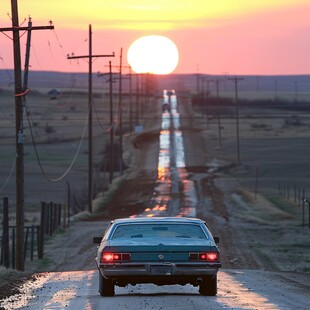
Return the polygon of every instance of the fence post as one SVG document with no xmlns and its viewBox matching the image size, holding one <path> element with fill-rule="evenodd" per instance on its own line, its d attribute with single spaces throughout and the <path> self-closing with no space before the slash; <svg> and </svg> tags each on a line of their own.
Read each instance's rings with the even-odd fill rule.
<svg viewBox="0 0 310 310">
<path fill-rule="evenodd" d="M 53 202 L 50 202 L 49 207 L 49 235 L 52 236 L 53 232 Z"/>
<path fill-rule="evenodd" d="M 308 200 L 308 226 L 310 229 L 310 203 Z"/>
<path fill-rule="evenodd" d="M 2 240 L 2 236 L 0 236 L 0 246 L 1 244 L 0 253 L 0 265 L 3 265 L 3 248 L 2 244 L 3 246 Z"/>
<path fill-rule="evenodd" d="M 5 268 L 9 268 L 9 216 L 8 201 L 8 197 L 4 197 L 3 200 L 3 226 L 2 245 L 3 264 Z"/>
<path fill-rule="evenodd" d="M 304 228 L 305 216 L 305 192 L 303 189 L 302 204 L 302 225 Z"/>
<path fill-rule="evenodd" d="M 24 246 L 24 261 L 26 260 L 27 250 L 28 244 L 29 228 L 30 227 L 25 227 L 26 231 Z"/>
<path fill-rule="evenodd" d="M 16 250 L 15 243 L 16 238 L 15 235 L 15 227 L 13 227 L 12 230 L 12 268 L 15 269 L 15 251 L 16 253 L 15 248 Z"/>
<path fill-rule="evenodd" d="M 45 228 L 44 232 L 47 236 L 49 233 L 49 204 L 46 204 L 44 203 L 46 207 L 45 208 L 45 220 L 44 218 L 45 224 Z"/>
<path fill-rule="evenodd" d="M 53 204 L 53 234 L 57 229 L 58 213 L 58 211 L 57 204 Z"/>
<path fill-rule="evenodd" d="M 67 216 L 67 206 L 68 205 L 64 204 L 63 209 L 63 228 L 66 229 L 67 223 L 66 224 Z"/>
<path fill-rule="evenodd" d="M 71 199 L 71 189 L 70 184 L 67 180 L 66 182 L 67 186 L 67 218 L 68 216 L 67 220 L 68 228 L 70 228 L 70 211 L 71 205 L 70 207 Z"/>
<path fill-rule="evenodd" d="M 32 225 L 31 228 L 31 242 L 30 253 L 31 261 L 33 261 L 34 253 L 34 225 Z"/>
<path fill-rule="evenodd" d="M 255 185 L 255 200 L 257 198 L 258 188 L 258 172 L 259 170 L 257 166 L 256 172 Z"/>
<path fill-rule="evenodd" d="M 46 213 L 47 215 L 46 208 L 46 204 L 45 202 L 41 202 L 41 212 L 40 229 L 39 238 L 38 253 L 38 257 L 39 259 L 43 259 L 44 253 L 44 244 L 45 228 L 46 225 L 45 225 L 47 221 L 46 220 Z"/>
<path fill-rule="evenodd" d="M 58 204 L 58 226 L 57 224 L 58 228 L 61 224 L 61 217 L 62 205 L 60 204 Z"/>
<path fill-rule="evenodd" d="M 290 197 L 290 187 L 291 186 L 287 185 L 287 198 L 289 201 Z"/>
</svg>

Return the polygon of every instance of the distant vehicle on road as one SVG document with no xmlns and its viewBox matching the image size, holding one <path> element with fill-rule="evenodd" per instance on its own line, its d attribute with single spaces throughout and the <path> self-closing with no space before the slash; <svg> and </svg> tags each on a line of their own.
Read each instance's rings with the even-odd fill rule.
<svg viewBox="0 0 310 310">
<path fill-rule="evenodd" d="M 164 113 L 165 112 L 169 112 L 170 114 L 171 110 L 171 104 L 169 103 L 164 102 L 162 105 L 162 112 Z"/>
<path fill-rule="evenodd" d="M 219 238 L 213 237 L 205 222 L 199 219 L 174 217 L 163 218 L 156 217 L 152 218 L 132 218 L 120 219 L 112 221 L 103 238 L 95 236 L 93 243 L 100 244 L 97 250 L 96 262 L 99 272 L 99 292 L 101 296 L 114 296 L 116 286 L 124 287 L 129 284 L 134 285 L 141 283 L 153 283 L 157 285 L 171 285 L 176 284 L 183 285 L 190 284 L 194 286 L 199 286 L 199 294 L 214 297 L 217 293 L 217 274 L 220 267 L 220 252 L 218 246 Z"/>
<path fill-rule="evenodd" d="M 167 112 L 171 113 L 171 96 L 175 95 L 175 91 L 173 90 L 169 90 L 171 91 L 164 90 L 164 100 L 162 106 L 162 111 L 163 113 L 167 111 Z"/>
</svg>

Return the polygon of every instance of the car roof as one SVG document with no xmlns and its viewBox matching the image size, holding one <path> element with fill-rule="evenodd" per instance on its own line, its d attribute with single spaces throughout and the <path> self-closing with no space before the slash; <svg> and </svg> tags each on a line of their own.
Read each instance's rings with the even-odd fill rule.
<svg viewBox="0 0 310 310">
<path fill-rule="evenodd" d="M 140 223 L 152 223 L 156 222 L 169 223 L 183 223 L 202 224 L 206 222 L 202 220 L 197 218 L 179 217 L 137 217 L 135 218 L 126 218 L 116 219 L 111 223 L 119 224 L 124 223 L 122 224 L 129 223 L 127 224 Z"/>
</svg>

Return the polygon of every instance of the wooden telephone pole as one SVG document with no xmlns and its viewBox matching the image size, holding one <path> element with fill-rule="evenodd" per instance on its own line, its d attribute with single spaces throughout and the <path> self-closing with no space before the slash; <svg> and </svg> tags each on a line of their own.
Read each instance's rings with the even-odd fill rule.
<svg viewBox="0 0 310 310">
<path fill-rule="evenodd" d="M 123 140 L 123 118 L 122 99 L 122 82 L 125 77 L 123 77 L 122 72 L 123 68 L 128 69 L 129 69 L 129 86 L 130 90 L 129 115 L 129 122 L 130 130 L 132 130 L 132 75 L 131 66 L 123 66 L 122 61 L 122 55 L 123 50 L 121 47 L 120 54 L 120 62 L 119 66 L 113 66 L 113 68 L 118 68 L 119 72 L 119 103 L 118 107 L 119 133 L 119 163 L 120 175 L 124 174 L 123 173 L 123 146 L 122 148 Z"/>
<path fill-rule="evenodd" d="M 120 54 L 119 74 L 119 162 L 120 166 L 119 167 L 120 171 L 120 175 L 123 175 L 123 125 L 122 114 L 123 116 L 122 109 L 122 53 L 123 49 L 121 47 Z"/>
<path fill-rule="evenodd" d="M 88 58 L 89 62 L 89 70 L 88 93 L 88 106 L 89 110 L 88 121 L 88 210 L 91 214 L 92 212 L 93 188 L 93 146 L 92 148 L 93 143 L 92 126 L 93 128 L 92 121 L 92 58 L 110 57 L 114 57 L 115 55 L 114 53 L 109 55 L 92 55 L 92 27 L 93 26 L 89 25 L 89 54 L 82 56 L 67 56 L 67 59 L 75 59 Z"/>
<path fill-rule="evenodd" d="M 239 126 L 239 120 L 238 103 L 238 83 L 243 80 L 245 79 L 240 77 L 235 76 L 234 78 L 228 78 L 228 80 L 230 80 L 234 82 L 235 86 L 235 97 L 236 115 L 236 127 L 237 145 L 237 161 L 239 165 L 240 163 L 240 151 Z"/>
<path fill-rule="evenodd" d="M 114 117 L 113 108 L 113 84 L 115 81 L 113 77 L 112 66 L 112 64 L 110 60 L 108 65 L 109 69 L 109 73 L 100 74 L 99 72 L 98 76 L 101 77 L 108 74 L 109 78 L 108 80 L 109 84 L 109 99 L 110 119 L 110 147 L 109 154 L 110 152 L 109 171 L 109 180 L 110 184 L 111 184 L 113 180 L 114 170 L 114 132 L 113 115 Z"/>
<path fill-rule="evenodd" d="M 19 24 L 17 0 L 11 0 L 12 22 L 12 27 L 4 28 L 0 28 L 0 32 L 13 32 L 13 45 L 14 67 L 15 97 L 15 118 L 16 140 L 16 244 L 16 269 L 20 271 L 24 271 L 24 157 L 23 134 L 23 100 L 28 90 L 28 89 L 23 88 L 22 83 L 21 60 L 20 49 L 20 31 L 27 31 L 28 33 L 26 57 L 24 79 L 24 86 L 27 87 L 28 83 L 28 72 L 30 49 L 30 42 L 31 38 L 30 34 L 32 30 L 37 30 L 54 29 L 54 26 L 42 26 L 32 27 L 31 19 L 29 22 L 28 27 L 20 27 Z"/>
<path fill-rule="evenodd" d="M 219 145 L 220 147 L 222 143 L 221 132 L 221 122 L 220 107 L 218 107 L 218 133 L 219 141 Z M 210 82 L 214 82 L 216 85 L 216 89 L 217 99 L 219 99 L 220 95 L 219 97 L 219 85 L 222 80 L 217 78 L 213 80 L 209 80 Z M 219 105 L 219 101 L 218 100 L 218 105 Z"/>
</svg>

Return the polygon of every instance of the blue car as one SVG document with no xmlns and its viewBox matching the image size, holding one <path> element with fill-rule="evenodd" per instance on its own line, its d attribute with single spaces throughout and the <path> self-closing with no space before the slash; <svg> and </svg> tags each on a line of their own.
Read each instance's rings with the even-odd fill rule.
<svg viewBox="0 0 310 310">
<path fill-rule="evenodd" d="M 158 218 L 133 218 L 119 219 L 112 221 L 103 238 L 95 237 L 93 242 L 99 245 L 97 251 L 96 262 L 99 272 L 99 292 L 101 296 L 114 296 L 116 286 L 124 287 L 129 284 L 134 285 L 141 283 L 152 283 L 158 285 L 171 285 L 176 284 L 183 285 L 190 284 L 194 286 L 199 286 L 199 294 L 214 297 L 217 293 L 217 274 L 221 266 L 220 259 L 220 252 L 218 246 L 219 240 L 211 234 L 205 222 L 199 219 L 176 217 Z"/>
</svg>

